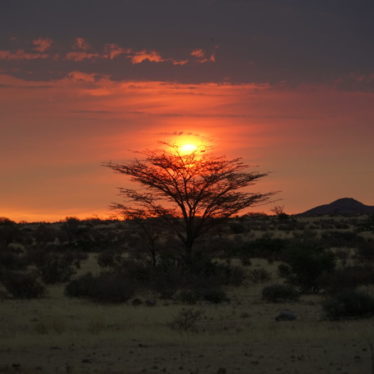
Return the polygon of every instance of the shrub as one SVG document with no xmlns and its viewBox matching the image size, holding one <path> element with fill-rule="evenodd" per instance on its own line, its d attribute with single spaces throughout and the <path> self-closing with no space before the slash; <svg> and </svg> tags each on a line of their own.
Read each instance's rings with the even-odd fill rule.
<svg viewBox="0 0 374 374">
<path fill-rule="evenodd" d="M 250 258 L 245 256 L 240 259 L 242 266 L 251 266 L 252 263 Z"/>
<path fill-rule="evenodd" d="M 175 298 L 179 301 L 189 304 L 195 304 L 199 301 L 204 300 L 216 304 L 224 302 L 228 302 L 229 300 L 225 292 L 221 288 L 217 287 L 204 287 L 206 288 L 185 289 L 179 290 L 176 294 Z"/>
<path fill-rule="evenodd" d="M 321 234 L 321 239 L 324 244 L 328 247 L 355 247 L 363 241 L 363 238 L 359 236 L 356 232 L 348 231 L 326 231 Z"/>
<path fill-rule="evenodd" d="M 39 281 L 35 273 L 8 272 L 3 276 L 2 282 L 7 291 L 15 298 L 26 299 L 37 298 L 42 296 L 45 292 L 45 287 Z"/>
<path fill-rule="evenodd" d="M 324 312 L 327 318 L 333 320 L 345 319 L 354 318 L 363 318 L 370 317 L 374 316 L 374 298 L 366 293 L 358 291 L 346 290 L 327 299 L 322 304 Z"/>
<path fill-rule="evenodd" d="M 68 283 L 65 288 L 65 294 L 70 297 L 91 297 L 89 296 L 95 292 L 92 290 L 95 286 L 95 280 L 92 274 L 91 273 L 87 273 L 83 275 L 82 275 L 76 279 L 73 280 Z"/>
<path fill-rule="evenodd" d="M 121 274 L 115 273 L 103 273 L 95 277 L 91 274 L 87 274 L 71 282 L 66 286 L 65 291 L 66 295 L 74 297 L 86 297 L 95 301 L 100 302 L 118 303 L 125 302 L 134 296 L 136 289 L 134 282 L 125 277 Z"/>
<path fill-rule="evenodd" d="M 173 319 L 169 324 L 170 328 L 180 331 L 185 332 L 196 332 L 199 330 L 199 326 L 198 326 L 202 319 L 203 319 L 204 315 L 203 311 L 190 308 L 185 309 L 183 308 Z"/>
<path fill-rule="evenodd" d="M 224 302 L 228 302 L 229 300 L 225 292 L 220 288 L 207 288 L 199 291 L 203 300 L 216 304 Z"/>
<path fill-rule="evenodd" d="M 273 284 L 275 285 L 268 286 L 263 289 L 262 294 L 262 298 L 267 301 L 270 302 L 293 301 L 297 301 L 299 298 L 299 292 L 293 287 L 289 285 L 277 284 Z"/>
<path fill-rule="evenodd" d="M 73 266 L 73 259 L 65 256 L 51 254 L 46 256 L 43 263 L 39 264 L 38 269 L 40 273 L 42 280 L 47 284 L 52 284 L 61 283 L 69 281 L 72 275 L 76 272 Z"/>
<path fill-rule="evenodd" d="M 313 241 L 297 241 L 287 249 L 284 260 L 288 264 L 281 264 L 278 269 L 281 277 L 285 278 L 288 283 L 300 287 L 303 292 L 309 292 L 316 293 L 320 290 L 319 279 L 324 273 L 333 271 L 335 267 L 335 258 L 333 254 L 323 248 Z"/>
<path fill-rule="evenodd" d="M 368 261 L 374 261 L 374 241 L 367 241 L 360 244 L 356 250 L 356 254 L 361 260 Z"/>
<path fill-rule="evenodd" d="M 372 266 L 350 266 L 342 269 L 337 269 L 332 273 L 324 274 L 320 279 L 320 283 L 323 288 L 330 292 L 335 292 L 339 290 L 346 289 L 354 289 L 359 286 L 364 285 L 374 284 L 374 272 Z"/>
<path fill-rule="evenodd" d="M 270 280 L 271 278 L 271 274 L 266 269 L 262 268 L 258 268 L 250 271 L 249 272 L 248 278 L 254 283 L 262 283 Z"/>
<path fill-rule="evenodd" d="M 185 289 L 196 290 L 217 289 L 224 285 L 230 285 L 237 286 L 243 283 L 244 277 L 244 272 L 241 268 L 224 264 L 214 263 L 209 260 L 201 259 L 201 261 L 196 261 L 192 266 L 187 268 L 179 267 L 175 264 L 163 263 L 154 268 L 151 268 L 150 277 L 144 284 L 148 287 L 160 293 L 162 297 L 168 298 L 173 296 L 177 290 Z"/>
<path fill-rule="evenodd" d="M 272 238 L 267 235 L 260 238 L 256 239 L 249 242 L 243 245 L 242 252 L 243 256 L 257 257 L 261 258 L 277 260 L 277 259 L 281 258 L 283 252 L 287 246 L 288 240 L 276 238 Z"/>
<path fill-rule="evenodd" d="M 112 250 L 108 250 L 102 252 L 98 254 L 97 258 L 97 262 L 100 267 L 107 268 L 112 268 L 120 266 L 122 262 L 122 259 L 121 254 L 116 251 Z"/>
<path fill-rule="evenodd" d="M 15 249 L 10 246 L 4 248 L 0 248 L 0 273 L 2 268 L 4 271 L 11 270 L 22 270 L 26 268 L 28 264 L 27 258 L 22 253 L 22 251 Z"/>
<path fill-rule="evenodd" d="M 195 304 L 200 300 L 200 296 L 195 290 L 187 289 L 183 289 L 176 293 L 176 296 L 175 296 L 177 300 L 183 303 L 190 304 Z"/>
<path fill-rule="evenodd" d="M 242 223 L 237 222 L 233 222 L 229 224 L 231 231 L 235 234 L 241 234 L 247 231 L 245 227 Z"/>
</svg>

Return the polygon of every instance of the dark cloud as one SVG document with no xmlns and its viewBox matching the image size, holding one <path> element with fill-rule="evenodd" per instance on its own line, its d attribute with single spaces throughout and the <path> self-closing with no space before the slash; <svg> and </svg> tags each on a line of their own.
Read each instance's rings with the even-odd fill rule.
<svg viewBox="0 0 374 374">
<path fill-rule="evenodd" d="M 252 82 L 277 84 L 281 82 L 288 85 L 330 83 L 351 75 L 370 76 L 374 71 L 374 51 L 372 47 L 374 31 L 374 2 L 365 0 L 281 0 L 122 0 L 70 0 L 55 2 L 48 0 L 4 0 L 1 5 L 0 24 L 0 50 L 22 55 L 22 50 L 26 59 L 0 59 L 0 68 L 18 77 L 30 80 L 48 80 L 60 78 L 72 71 L 108 75 L 114 80 L 136 80 L 175 81 L 187 83 L 228 81 L 238 83 Z M 129 58 L 106 59 L 101 57 L 109 43 L 135 51 L 155 52 L 160 56 L 142 60 L 136 64 Z M 345 83 L 340 85 L 343 89 L 362 89 L 355 79 L 345 79 Z M 77 49 L 77 38 L 83 38 L 87 44 L 78 44 L 86 48 Z M 33 58 L 37 54 L 43 56 L 49 54 L 55 58 Z M 199 60 L 198 54 L 190 55 L 193 50 L 203 50 Z M 68 51 L 73 52 L 71 60 L 63 59 Z M 84 53 L 93 57 L 80 60 Z M 365 91 L 372 85 L 365 84 Z"/>
</svg>

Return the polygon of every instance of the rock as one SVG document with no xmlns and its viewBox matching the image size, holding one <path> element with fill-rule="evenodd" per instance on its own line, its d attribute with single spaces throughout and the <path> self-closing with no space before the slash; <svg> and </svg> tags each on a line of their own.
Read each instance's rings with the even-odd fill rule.
<svg viewBox="0 0 374 374">
<path fill-rule="evenodd" d="M 291 311 L 285 310 L 286 311 L 281 311 L 275 318 L 276 321 L 292 321 L 297 319 L 297 315 Z"/>
</svg>

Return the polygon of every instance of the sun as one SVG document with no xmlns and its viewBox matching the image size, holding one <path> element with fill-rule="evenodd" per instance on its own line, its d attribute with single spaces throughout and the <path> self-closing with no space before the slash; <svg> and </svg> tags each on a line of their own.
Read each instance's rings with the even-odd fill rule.
<svg viewBox="0 0 374 374">
<path fill-rule="evenodd" d="M 196 144 L 190 143 L 186 143 L 178 146 L 178 151 L 183 155 L 187 155 L 195 152 L 198 150 L 198 146 Z"/>
</svg>

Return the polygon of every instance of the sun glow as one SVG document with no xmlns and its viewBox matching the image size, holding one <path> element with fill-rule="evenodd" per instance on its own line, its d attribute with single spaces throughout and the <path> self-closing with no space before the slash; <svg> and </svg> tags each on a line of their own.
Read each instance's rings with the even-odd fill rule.
<svg viewBox="0 0 374 374">
<path fill-rule="evenodd" d="M 197 151 L 198 147 L 196 144 L 190 143 L 185 143 L 187 144 L 183 144 L 179 145 L 178 150 L 182 155 L 187 155 Z"/>
</svg>

